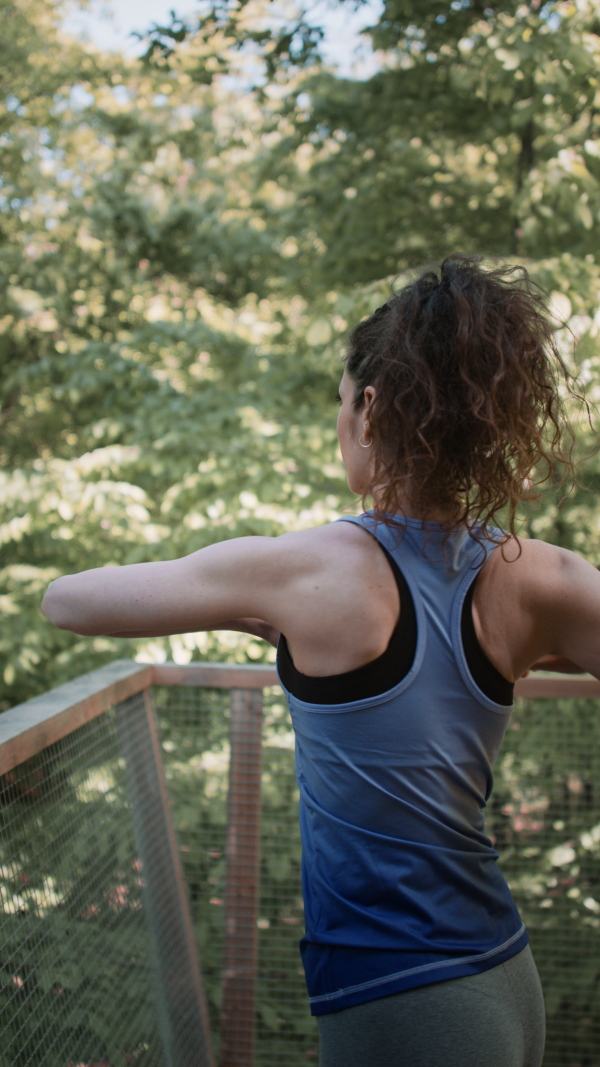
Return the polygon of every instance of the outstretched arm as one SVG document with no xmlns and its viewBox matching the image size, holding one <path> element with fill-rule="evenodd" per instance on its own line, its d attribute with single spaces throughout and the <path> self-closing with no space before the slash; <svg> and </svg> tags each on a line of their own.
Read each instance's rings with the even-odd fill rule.
<svg viewBox="0 0 600 1067">
<path fill-rule="evenodd" d="M 544 653 L 529 670 L 553 670 L 568 673 L 589 673 L 600 679 L 600 573 L 594 565 L 576 553 L 554 546 L 548 546 L 547 566 L 544 571 L 544 580 L 539 583 L 535 596 L 535 612 L 537 620 L 537 645 Z"/>
<path fill-rule="evenodd" d="M 532 671 L 540 670 L 549 671 L 555 671 L 561 673 L 570 673 L 577 674 L 586 673 L 584 669 L 564 657 L 550 654 L 542 657 L 527 670 L 521 677 L 526 677 Z"/>
<path fill-rule="evenodd" d="M 260 619 L 248 618 L 241 618 L 223 623 L 217 628 L 237 631 L 250 634 L 260 638 L 266 641 L 276 648 L 280 635 L 279 629 Z"/>
<path fill-rule="evenodd" d="M 278 629 L 260 619 L 248 618 L 240 618 L 233 620 L 228 620 L 220 623 L 213 629 L 232 630 L 247 633 L 265 640 L 276 648 L 280 634 Z M 116 632 L 104 636 L 126 638 L 153 637 L 168 636 L 173 631 L 161 629 L 163 630 L 147 630 L 135 632 Z"/>
<path fill-rule="evenodd" d="M 51 583 L 42 601 L 42 611 L 55 626 L 83 635 L 154 636 L 228 628 L 239 629 L 273 641 L 289 611 L 290 561 L 283 538 L 245 537 L 214 544 L 177 560 L 99 568 L 64 576 Z"/>
</svg>

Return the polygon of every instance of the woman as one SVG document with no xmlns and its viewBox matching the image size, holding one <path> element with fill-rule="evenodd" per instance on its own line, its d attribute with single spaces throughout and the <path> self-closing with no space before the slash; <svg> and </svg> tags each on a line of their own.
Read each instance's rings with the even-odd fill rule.
<svg viewBox="0 0 600 1067">
<path fill-rule="evenodd" d="M 226 628 L 248 631 L 278 645 L 278 668 L 296 731 L 306 928 L 301 947 L 312 1011 L 319 1019 L 322 1067 L 540 1067 L 544 1042 L 544 1002 L 526 931 L 496 861 L 498 855 L 484 831 L 483 810 L 492 788 L 492 768 L 512 709 L 514 681 L 533 668 L 600 672 L 600 576 L 593 565 L 570 551 L 514 534 L 514 515 L 519 499 L 534 499 L 524 484 L 539 462 L 573 467 L 559 449 L 564 419 L 551 363 L 556 360 L 566 375 L 540 293 L 519 268 L 481 269 L 477 257 L 453 256 L 403 289 L 351 332 L 340 389 L 339 441 L 351 491 L 373 500 L 373 511 L 307 531 L 226 541 L 172 561 L 93 570 L 57 579 L 48 589 L 41 609 L 55 625 L 86 635 L 158 635 Z M 510 531 L 489 526 L 489 518 L 508 503 Z M 548 448 L 541 433 L 549 423 L 554 429 Z"/>
</svg>

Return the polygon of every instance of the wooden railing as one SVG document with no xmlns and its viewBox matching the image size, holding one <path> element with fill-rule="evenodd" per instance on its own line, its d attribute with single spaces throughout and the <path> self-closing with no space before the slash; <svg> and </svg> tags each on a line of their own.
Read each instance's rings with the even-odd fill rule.
<svg viewBox="0 0 600 1067">
<path fill-rule="evenodd" d="M 185 666 L 116 661 L 24 703 L 0 715 L 0 775 L 4 775 L 111 708 L 116 708 L 119 738 L 126 764 L 139 848 L 144 866 L 148 905 L 156 938 L 164 1009 L 169 1019 L 170 1061 L 177 1067 L 211 1067 L 213 1062 L 207 1014 L 180 858 L 174 834 L 151 697 L 151 686 L 177 686 L 227 689 L 231 691 L 229 797 L 226 856 L 225 939 L 222 987 L 220 1067 L 249 1067 L 253 1064 L 257 959 L 257 923 L 259 903 L 262 689 L 279 684 L 274 666 L 193 663 Z M 543 673 L 523 678 L 515 684 L 515 698 L 600 698 L 600 681 L 592 677 Z M 144 694 L 145 717 L 142 734 L 137 724 L 135 738 L 129 729 L 128 710 L 138 694 Z M 161 866 L 161 894 L 152 897 L 153 862 Z M 168 888 L 164 886 L 164 870 L 170 871 Z M 176 968 L 169 953 L 178 952 Z"/>
</svg>

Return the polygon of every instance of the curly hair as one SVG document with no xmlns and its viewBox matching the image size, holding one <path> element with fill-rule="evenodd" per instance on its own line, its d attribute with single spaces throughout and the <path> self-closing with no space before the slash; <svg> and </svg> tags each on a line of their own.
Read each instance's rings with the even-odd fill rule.
<svg viewBox="0 0 600 1067">
<path fill-rule="evenodd" d="M 569 394 L 587 405 L 587 400 L 569 386 L 575 379 L 562 360 L 554 336 L 558 327 L 551 320 L 545 301 L 549 295 L 531 279 L 525 267 L 505 265 L 484 271 L 479 265 L 483 257 L 452 254 L 442 262 L 440 276 L 429 268 L 350 331 L 344 365 L 354 385 L 353 407 L 356 412 L 363 406 L 365 388 L 371 384 L 377 391 L 369 415 L 374 460 L 372 484 L 381 487 L 373 513 L 378 521 L 396 526 L 407 484 L 425 517 L 440 510 L 455 517 L 440 524 L 445 533 L 442 551 L 452 530 L 466 522 L 472 538 L 494 540 L 488 527 L 502 508 L 509 504 L 509 530 L 502 544 L 515 534 L 515 513 L 520 500 L 537 500 L 542 495 L 531 490 L 551 477 L 555 486 L 559 465 L 563 466 L 559 487 L 574 470 L 571 458 L 575 440 L 559 390 L 557 367 L 562 371 Z M 542 460 L 549 466 L 546 476 L 533 483 L 530 475 Z M 563 433 L 570 435 L 570 449 L 562 451 Z M 369 492 L 362 495 L 363 509 Z"/>
</svg>

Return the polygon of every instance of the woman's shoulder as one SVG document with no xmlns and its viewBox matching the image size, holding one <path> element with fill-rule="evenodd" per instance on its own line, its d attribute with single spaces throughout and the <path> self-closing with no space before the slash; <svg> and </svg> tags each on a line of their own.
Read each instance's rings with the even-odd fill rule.
<svg viewBox="0 0 600 1067">
<path fill-rule="evenodd" d="M 516 611 L 516 618 L 522 617 L 524 624 L 519 643 L 526 646 L 529 660 L 524 669 L 543 657 L 559 657 L 599 677 L 600 665 L 597 636 L 600 625 L 600 572 L 592 563 L 577 553 L 547 541 L 533 538 L 518 538 L 519 546 L 507 543 L 504 550 L 507 560 L 502 564 L 500 553 L 496 552 L 496 572 L 490 575 L 490 589 L 494 587 L 499 591 L 511 615 Z M 519 627 L 511 625 L 511 635 Z"/>
<path fill-rule="evenodd" d="M 562 558 L 567 550 L 550 542 L 534 538 L 509 535 L 506 539 L 500 542 L 499 549 L 492 555 L 497 561 L 502 560 L 506 565 L 506 574 L 518 575 L 518 580 L 533 588 L 549 573 L 553 573 L 560 567 Z"/>
<path fill-rule="evenodd" d="M 316 565 L 322 563 L 328 565 L 334 562 L 350 564 L 353 560 L 358 564 L 366 558 L 386 560 L 374 537 L 359 524 L 351 521 L 336 520 L 330 523 L 297 531 L 291 531 L 280 535 L 277 539 L 280 551 L 290 558 L 291 563 L 295 558 L 300 563 L 305 562 Z"/>
<path fill-rule="evenodd" d="M 392 610 L 397 610 L 397 596 L 396 583 L 390 571 L 390 566 L 376 539 L 358 524 L 345 521 L 335 521 L 326 525 L 280 535 L 278 539 L 278 565 L 289 577 L 290 582 L 304 595 L 319 590 L 319 599 L 326 599 L 332 607 L 343 611 L 359 603 L 375 603 L 373 597 L 383 600 L 384 609 L 389 600 Z"/>
<path fill-rule="evenodd" d="M 564 550 L 550 543 L 538 539 L 511 535 L 498 541 L 497 546 L 483 566 L 478 584 L 485 592 L 492 592 L 501 594 L 508 604 L 519 604 L 523 609 L 536 611 L 540 602 L 540 592 L 556 574 L 561 564 L 561 557 Z"/>
<path fill-rule="evenodd" d="M 320 546 L 326 547 L 355 537 L 357 532 L 360 538 L 360 528 L 355 522 L 335 520 L 322 525 L 296 530 L 288 531 L 277 536 L 277 541 L 283 546 Z"/>
<path fill-rule="evenodd" d="M 334 522 L 323 526 L 281 535 L 278 539 L 287 576 L 285 601 L 279 615 L 281 632 L 285 633 L 294 663 L 302 673 L 315 676 L 341 673 L 371 661 L 384 651 L 398 619 L 400 607 L 397 585 L 385 555 L 374 538 L 354 522 Z"/>
</svg>

